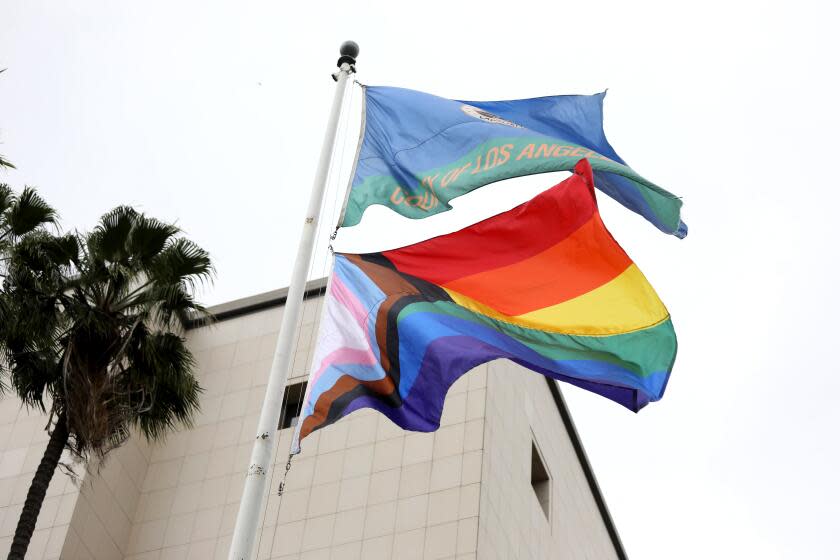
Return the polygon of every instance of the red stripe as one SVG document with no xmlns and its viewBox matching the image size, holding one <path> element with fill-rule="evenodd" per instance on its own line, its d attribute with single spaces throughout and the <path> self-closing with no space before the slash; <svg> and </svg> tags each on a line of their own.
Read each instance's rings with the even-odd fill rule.
<svg viewBox="0 0 840 560">
<path fill-rule="evenodd" d="M 450 282 L 444 286 L 490 307 L 508 316 L 516 316 L 561 303 L 591 291 L 612 280 L 627 269 L 632 262 L 611 236 L 597 213 L 574 233 L 556 245 L 539 254 L 511 265 L 494 269 Z"/>
<path fill-rule="evenodd" d="M 437 237 L 413 245 L 382 253 L 401 271 L 440 285 L 468 276 L 516 263 L 547 250 L 572 234 L 592 217 L 597 208 L 594 196 L 591 168 L 585 158 L 575 167 L 575 174 L 529 201 L 508 211 L 453 233 Z M 500 247 L 506 250 L 502 253 L 495 251 Z"/>
</svg>

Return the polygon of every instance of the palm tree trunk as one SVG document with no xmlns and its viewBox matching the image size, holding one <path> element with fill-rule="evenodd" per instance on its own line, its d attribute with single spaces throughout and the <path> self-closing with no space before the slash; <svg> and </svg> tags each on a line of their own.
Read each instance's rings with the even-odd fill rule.
<svg viewBox="0 0 840 560">
<path fill-rule="evenodd" d="M 69 436 L 66 419 L 66 415 L 62 412 L 58 418 L 43 456 L 30 486 L 19 520 L 7 560 L 23 560 L 27 551 L 45 495 Z"/>
</svg>

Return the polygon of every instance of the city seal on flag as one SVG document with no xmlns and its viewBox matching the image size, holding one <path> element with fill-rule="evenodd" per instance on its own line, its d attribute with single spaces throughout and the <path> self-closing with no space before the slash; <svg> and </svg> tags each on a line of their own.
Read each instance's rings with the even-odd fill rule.
<svg viewBox="0 0 840 560">
<path fill-rule="evenodd" d="M 465 114 L 489 123 L 506 125 L 515 128 L 524 128 L 523 126 L 502 118 L 494 114 L 467 104 L 462 104 L 461 109 Z"/>
</svg>

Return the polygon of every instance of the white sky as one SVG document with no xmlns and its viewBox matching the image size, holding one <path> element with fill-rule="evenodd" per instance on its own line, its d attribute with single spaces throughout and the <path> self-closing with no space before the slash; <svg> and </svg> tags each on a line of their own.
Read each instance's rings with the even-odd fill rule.
<svg viewBox="0 0 840 560">
<path fill-rule="evenodd" d="M 665 399 L 634 415 L 603 399 L 568 387 L 565 392 L 629 556 L 636 559 L 711 558 L 836 558 L 840 511 L 838 429 L 837 300 L 833 219 L 840 199 L 832 163 L 838 156 L 838 8 L 831 2 L 497 2 L 230 2 L 0 1 L 0 98 L 0 152 L 20 168 L 0 178 L 16 187 L 31 183 L 61 212 L 65 228 L 90 228 L 101 213 L 123 202 L 179 224 L 215 258 L 219 279 L 203 298 L 210 304 L 286 286 L 333 89 L 331 78 L 339 43 L 349 37 L 361 43 L 358 79 L 365 83 L 403 86 L 461 99 L 496 99 L 599 91 L 607 87 L 606 130 L 617 152 L 647 178 L 684 197 L 689 238 L 678 242 L 601 196 L 605 222 L 655 286 L 674 317 L 681 348 Z M 451 215 L 412 223 L 376 209 L 355 232 L 340 237 L 343 249 L 378 249 L 450 229 L 523 201 L 556 177 L 497 184 L 460 199 Z M 356 138 L 349 138 L 343 149 L 350 156 Z M 323 250 L 315 271 L 323 270 Z"/>
</svg>

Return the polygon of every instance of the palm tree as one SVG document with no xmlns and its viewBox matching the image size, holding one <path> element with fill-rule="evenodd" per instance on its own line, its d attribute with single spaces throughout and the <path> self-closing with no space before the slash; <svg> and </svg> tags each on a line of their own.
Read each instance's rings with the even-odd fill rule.
<svg viewBox="0 0 840 560">
<path fill-rule="evenodd" d="M 187 320 L 206 316 L 206 310 L 193 298 L 196 284 L 212 279 L 213 269 L 207 252 L 179 235 L 179 228 L 145 216 L 128 207 L 118 207 L 102 217 L 93 233 L 54 235 L 41 230 L 24 236 L 11 246 L 0 304 L 0 342 L 11 388 L 26 405 L 49 413 L 52 434 L 25 501 L 8 558 L 24 558 L 48 486 L 64 449 L 81 462 L 104 458 L 107 453 L 124 443 L 134 428 L 151 440 L 159 439 L 178 424 L 191 425 L 201 390 L 193 372 L 194 361 L 181 334 Z"/>
<path fill-rule="evenodd" d="M 57 212 L 45 202 L 32 187 L 26 187 L 18 197 L 7 184 L 0 183 L 0 258 L 7 259 L 10 247 L 26 235 L 36 231 L 40 231 L 49 225 L 56 226 Z M 0 164 L 4 163 L 0 159 Z"/>
</svg>

